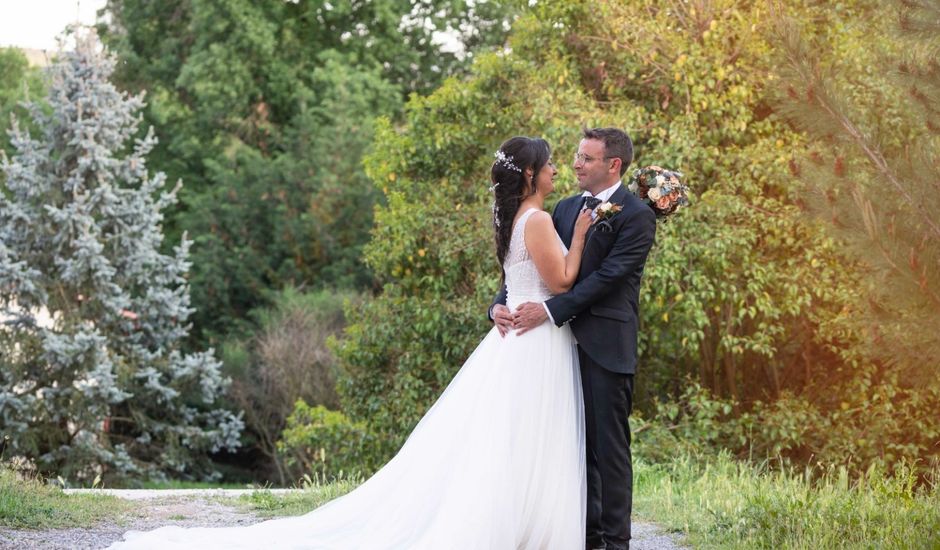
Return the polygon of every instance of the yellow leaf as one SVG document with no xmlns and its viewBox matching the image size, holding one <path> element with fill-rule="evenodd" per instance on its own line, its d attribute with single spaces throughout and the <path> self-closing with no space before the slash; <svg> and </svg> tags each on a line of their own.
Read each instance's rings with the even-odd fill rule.
<svg viewBox="0 0 940 550">
<path fill-rule="evenodd" d="M 669 316 L 668 312 L 664 312 L 662 316 L 662 318 L 664 322 L 668 322 L 669 320 Z"/>
<path fill-rule="evenodd" d="M 393 182 L 396 181 L 397 177 L 397 176 L 394 172 L 390 172 L 388 175 L 388 180 Z"/>
<path fill-rule="evenodd" d="M 558 78 L 558 84 L 563 85 L 565 82 L 565 76 L 564 74 L 560 74 Z"/>
<path fill-rule="evenodd" d="M 418 254 L 420 257 L 424 257 L 426 253 L 425 248 L 424 250 L 423 248 L 418 250 Z"/>
</svg>

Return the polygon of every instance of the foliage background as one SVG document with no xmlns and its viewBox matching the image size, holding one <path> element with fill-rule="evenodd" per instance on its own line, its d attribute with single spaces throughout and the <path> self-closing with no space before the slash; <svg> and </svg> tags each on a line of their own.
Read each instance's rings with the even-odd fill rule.
<svg viewBox="0 0 940 550">
<path fill-rule="evenodd" d="M 889 200 L 882 175 L 818 100 L 824 98 L 857 127 L 931 213 L 936 201 L 937 105 L 936 32 L 917 15 L 937 8 L 938 2 L 681 0 L 498 2 L 292 2 L 110 0 L 100 34 L 122 61 L 115 79 L 124 90 L 148 92 L 144 120 L 160 138 L 149 164 L 186 184 L 164 227 L 171 242 L 186 230 L 193 240 L 193 347 L 219 346 L 232 386 L 260 391 L 229 394 L 230 404 L 276 403 L 247 427 L 243 453 L 215 457 L 228 476 L 285 482 L 305 469 L 328 475 L 371 470 L 391 456 L 489 328 L 485 314 L 499 279 L 492 241 L 487 175 L 494 149 L 511 134 L 540 135 L 552 143 L 560 171 L 555 201 L 576 190 L 568 160 L 576 149 L 581 125 L 626 128 L 636 144 L 635 166 L 657 164 L 681 170 L 694 191 L 693 206 L 660 228 L 643 284 L 637 435 L 648 458 L 667 460 L 675 449 L 714 452 L 777 463 L 842 465 L 854 475 L 875 464 L 890 471 L 906 460 L 925 466 L 940 457 L 940 387 L 937 376 L 939 313 L 919 289 L 937 290 L 936 242 L 910 204 Z M 265 337 L 310 331 L 309 362 L 264 358 Z M 336 392 L 296 392 L 291 384 L 256 384 L 284 371 L 297 381 L 330 372 Z M 9 109 L 27 69 L 5 52 L 0 109 Z M 448 53 L 433 33 L 448 28 L 460 39 L 465 54 Z M 903 273 L 884 268 L 884 257 L 903 267 Z"/>
</svg>

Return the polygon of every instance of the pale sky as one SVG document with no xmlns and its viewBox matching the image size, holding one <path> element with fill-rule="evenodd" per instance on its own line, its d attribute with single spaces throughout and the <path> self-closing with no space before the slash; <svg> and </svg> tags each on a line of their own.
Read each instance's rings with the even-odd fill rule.
<svg viewBox="0 0 940 550">
<path fill-rule="evenodd" d="M 14 46 L 22 48 L 56 50 L 56 37 L 69 24 L 78 21 L 84 24 L 94 24 L 97 10 L 104 7 L 106 0 L 0 0 L 0 47 Z"/>
</svg>

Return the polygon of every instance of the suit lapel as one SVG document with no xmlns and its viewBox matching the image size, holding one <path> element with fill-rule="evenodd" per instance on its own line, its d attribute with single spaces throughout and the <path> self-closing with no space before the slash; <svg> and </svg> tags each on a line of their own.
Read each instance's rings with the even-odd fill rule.
<svg viewBox="0 0 940 550">
<path fill-rule="evenodd" d="M 622 206 L 626 198 L 627 193 L 629 192 L 625 184 L 621 183 L 620 187 L 616 190 L 610 198 L 609 202 L 618 204 Z"/>
<path fill-rule="evenodd" d="M 608 200 L 603 202 L 608 202 L 622 206 L 626 198 L 628 191 L 623 183 L 621 184 Z M 592 224 L 588 230 L 586 237 L 586 243 L 589 242 L 596 231 L 596 224 Z M 573 236 L 573 228 L 574 222 L 573 220 L 571 233 Z"/>
</svg>

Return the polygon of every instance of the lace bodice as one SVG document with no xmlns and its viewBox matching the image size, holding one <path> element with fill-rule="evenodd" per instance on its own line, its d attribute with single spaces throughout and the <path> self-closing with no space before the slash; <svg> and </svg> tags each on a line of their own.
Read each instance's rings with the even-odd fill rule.
<svg viewBox="0 0 940 550">
<path fill-rule="evenodd" d="M 540 302 L 546 300 L 552 295 L 539 273 L 527 250 L 524 239 L 524 231 L 526 223 L 530 216 L 539 210 L 531 208 L 518 219 L 512 232 L 509 248 L 503 266 L 505 274 L 507 290 L 507 305 L 512 311 L 519 305 L 526 302 Z M 557 240 L 565 255 L 567 250 L 559 236 Z"/>
</svg>

